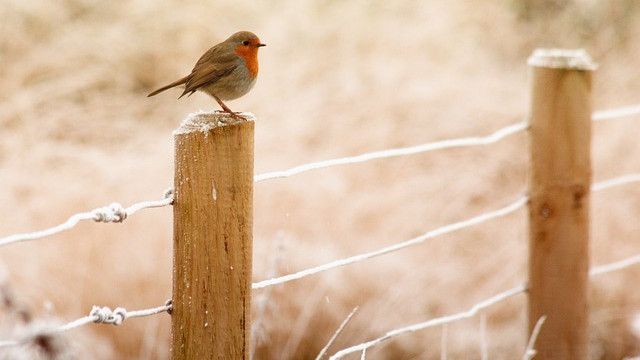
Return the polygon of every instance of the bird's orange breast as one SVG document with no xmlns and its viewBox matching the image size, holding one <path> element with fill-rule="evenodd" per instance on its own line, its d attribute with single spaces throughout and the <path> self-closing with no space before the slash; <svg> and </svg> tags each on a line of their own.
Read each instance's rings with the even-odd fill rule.
<svg viewBox="0 0 640 360">
<path fill-rule="evenodd" d="M 252 44 L 247 46 L 240 45 L 236 47 L 235 51 L 237 55 L 243 58 L 247 67 L 250 77 L 254 78 L 257 76 L 259 68 L 257 55 L 258 53 L 258 48 Z"/>
</svg>

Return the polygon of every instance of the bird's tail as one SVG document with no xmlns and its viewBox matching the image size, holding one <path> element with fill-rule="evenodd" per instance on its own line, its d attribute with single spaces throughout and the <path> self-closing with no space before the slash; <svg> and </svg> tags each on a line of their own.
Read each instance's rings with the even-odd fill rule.
<svg viewBox="0 0 640 360">
<path fill-rule="evenodd" d="M 186 83 L 188 76 L 186 76 L 182 78 L 173 82 L 154 91 L 148 94 L 147 97 L 149 97 L 153 96 L 170 88 Z"/>
</svg>

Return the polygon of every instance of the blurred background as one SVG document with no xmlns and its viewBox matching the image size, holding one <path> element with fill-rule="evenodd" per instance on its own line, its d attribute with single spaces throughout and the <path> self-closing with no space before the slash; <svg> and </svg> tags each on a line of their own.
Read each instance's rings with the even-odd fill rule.
<svg viewBox="0 0 640 360">
<path fill-rule="evenodd" d="M 127 206 L 138 201 L 160 199 L 173 180 L 173 130 L 192 111 L 219 109 L 215 101 L 201 93 L 176 101 L 182 90 L 171 90 L 149 99 L 149 92 L 188 73 L 203 52 L 238 30 L 254 31 L 267 46 L 260 51 L 260 74 L 256 87 L 246 97 L 227 103 L 233 109 L 257 114 L 255 173 L 278 170 L 313 161 L 457 137 L 486 135 L 504 126 L 522 121 L 528 112 L 528 70 L 525 59 L 538 47 L 584 48 L 600 66 L 594 76 L 594 111 L 640 103 L 640 3 L 634 0 L 370 1 L 222 1 L 132 0 L 113 2 L 90 0 L 44 1 L 3 0 L 0 4 L 0 191 L 0 236 L 43 229 L 65 221 L 71 215 L 117 201 Z M 522 132 L 495 145 L 443 151 L 333 168 L 255 184 L 254 280 L 258 281 L 402 241 L 443 225 L 506 206 L 526 190 L 527 138 Z M 361 308 L 329 352 L 378 337 L 388 330 L 463 310 L 496 293 L 523 283 L 526 275 L 527 247 L 526 210 L 513 215 L 430 241 L 417 247 L 254 293 L 254 346 L 256 359 L 313 359 L 354 306 Z M 14 312 L 18 308 L 39 324 L 62 323 L 86 315 L 93 304 L 134 310 L 162 305 L 171 293 L 172 212 L 167 208 L 143 211 L 121 224 L 83 223 L 60 236 L 0 248 L 0 266 L 5 299 L 12 293 L 11 304 L 0 312 L 1 339 L 19 337 L 23 327 Z M 591 294 L 592 359 L 619 359 L 640 354 L 639 334 L 632 321 L 640 314 L 639 267 L 593 278 Z M 66 333 L 56 340 L 54 358 L 133 359 L 168 359 L 170 318 L 163 314 L 125 322 L 122 326 L 90 325 Z M 592 194 L 592 265 L 609 263 L 640 252 L 640 202 L 635 184 Z M 593 125 L 593 164 L 595 181 L 639 171 L 640 165 L 636 117 Z M 526 297 L 521 294 L 484 312 L 489 359 L 520 358 L 526 345 Z M 396 338 L 366 352 L 373 359 L 440 359 L 442 327 Z M 480 315 L 447 327 L 447 352 L 451 358 L 481 358 Z M 33 349 L 4 349 L 5 358 L 35 358 Z"/>
</svg>

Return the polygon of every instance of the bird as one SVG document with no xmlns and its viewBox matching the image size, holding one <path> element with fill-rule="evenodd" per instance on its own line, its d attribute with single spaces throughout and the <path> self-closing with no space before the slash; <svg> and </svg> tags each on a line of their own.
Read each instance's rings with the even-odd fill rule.
<svg viewBox="0 0 640 360">
<path fill-rule="evenodd" d="M 258 48 L 266 46 L 254 33 L 247 31 L 238 31 L 224 41 L 212 47 L 201 56 L 189 74 L 148 94 L 148 98 L 169 89 L 181 85 L 186 87 L 178 99 L 186 95 L 190 96 L 197 91 L 201 91 L 213 97 L 225 112 L 236 118 L 241 118 L 224 104 L 223 100 L 234 100 L 248 93 L 255 85 L 259 69 L 258 62 Z"/>
</svg>

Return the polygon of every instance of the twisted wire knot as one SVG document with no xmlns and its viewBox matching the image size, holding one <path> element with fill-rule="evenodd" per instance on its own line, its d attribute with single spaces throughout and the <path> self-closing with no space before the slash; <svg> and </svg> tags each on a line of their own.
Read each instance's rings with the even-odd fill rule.
<svg viewBox="0 0 640 360">
<path fill-rule="evenodd" d="M 92 211 L 94 215 L 94 220 L 97 222 L 106 222 L 104 223 L 113 222 L 118 223 L 122 222 L 126 219 L 128 215 L 125 208 L 120 204 L 115 202 L 106 207 L 98 208 Z"/>
<path fill-rule="evenodd" d="M 93 307 L 89 315 L 95 318 L 93 322 L 96 323 L 112 324 L 116 326 L 121 324 L 127 317 L 127 312 L 125 308 L 119 307 L 112 311 L 109 307 L 103 307 L 93 306 Z"/>
</svg>

